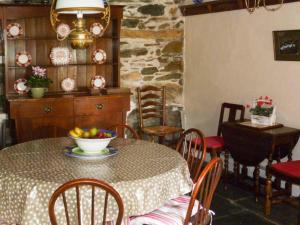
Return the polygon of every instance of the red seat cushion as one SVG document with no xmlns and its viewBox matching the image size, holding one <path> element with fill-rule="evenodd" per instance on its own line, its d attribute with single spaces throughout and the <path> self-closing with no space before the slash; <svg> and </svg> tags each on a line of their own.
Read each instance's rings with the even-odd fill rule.
<svg viewBox="0 0 300 225">
<path fill-rule="evenodd" d="M 224 146 L 224 141 L 223 137 L 219 136 L 212 136 L 208 137 L 205 137 L 205 139 L 207 147 L 208 148 L 214 149 L 219 148 L 223 148 Z M 193 141 L 193 143 L 198 144 L 200 144 L 201 140 L 200 138 L 194 138 Z"/>
<path fill-rule="evenodd" d="M 272 165 L 271 169 L 276 172 L 285 176 L 288 177 L 299 179 L 300 179 L 300 160 L 297 160 L 288 162 L 281 163 L 277 163 Z"/>
</svg>

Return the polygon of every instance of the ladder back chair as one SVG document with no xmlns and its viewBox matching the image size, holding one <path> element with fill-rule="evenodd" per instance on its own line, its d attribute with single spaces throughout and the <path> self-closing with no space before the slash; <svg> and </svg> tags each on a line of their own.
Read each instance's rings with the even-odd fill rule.
<svg viewBox="0 0 300 225">
<path fill-rule="evenodd" d="M 98 188 L 105 191 L 105 196 L 103 204 L 103 217 L 102 222 L 104 225 L 106 224 L 106 220 L 108 204 L 108 198 L 113 197 L 119 209 L 117 219 L 115 224 L 120 225 L 122 221 L 124 211 L 124 207 L 123 202 L 118 192 L 111 186 L 105 182 L 100 180 L 90 179 L 75 179 L 77 180 L 72 180 L 60 186 L 53 194 L 49 202 L 49 208 L 48 206 L 50 220 L 52 225 L 58 225 L 56 216 L 55 211 L 55 204 L 59 197 L 62 197 L 63 204 L 67 225 L 71 225 L 70 220 L 70 214 L 67 201 L 66 192 L 72 191 L 76 193 L 76 205 L 77 223 L 75 224 L 82 225 L 87 225 L 82 223 L 81 218 L 82 220 L 82 213 L 81 209 L 82 205 L 81 202 L 80 187 L 84 186 L 91 187 L 91 219 L 90 224 L 93 225 L 95 224 L 95 210 L 96 206 L 95 201 L 96 198 L 95 193 L 95 189 Z"/>
<path fill-rule="evenodd" d="M 188 195 L 178 197 L 169 201 L 162 207 L 142 216 L 134 217 L 130 217 L 130 224 L 133 225 L 149 224 L 154 225 L 159 225 L 163 224 L 170 225 L 187 225 L 191 224 L 196 225 L 206 225 L 211 224 L 212 220 L 212 216 L 213 212 L 210 209 L 212 200 L 217 186 L 221 176 L 223 164 L 221 158 L 214 158 L 208 163 L 202 172 L 199 178 L 194 186 L 191 196 L 186 196 Z"/>
<path fill-rule="evenodd" d="M 137 97 L 139 117 L 139 124 L 142 132 L 150 136 L 152 140 L 156 137 L 158 137 L 160 143 L 162 143 L 166 135 L 180 133 L 184 130 L 182 128 L 169 126 L 166 123 L 166 89 L 164 86 L 160 88 L 153 86 L 145 86 L 141 88 L 137 88 Z M 147 125 L 147 121 L 152 121 L 154 120 L 158 120 L 160 124 L 156 126 L 152 126 Z"/>
<path fill-rule="evenodd" d="M 195 182 L 197 181 L 201 171 L 203 163 L 206 157 L 206 144 L 203 133 L 199 130 L 194 128 L 191 128 L 182 133 L 177 144 L 176 149 L 183 157 L 187 162 L 188 164 L 192 180 Z M 195 144 L 192 140 L 199 139 L 199 143 Z"/>
<path fill-rule="evenodd" d="M 118 135 L 120 137 L 127 139 L 127 138 L 140 139 L 139 135 L 137 133 L 133 128 L 128 125 L 124 124 L 119 124 L 117 125 L 116 125 L 110 128 L 110 129 L 115 131 Z"/>
</svg>

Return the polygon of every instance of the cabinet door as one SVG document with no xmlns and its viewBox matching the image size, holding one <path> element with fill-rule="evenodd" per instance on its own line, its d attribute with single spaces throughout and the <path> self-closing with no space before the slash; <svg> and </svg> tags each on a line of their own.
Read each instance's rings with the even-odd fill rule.
<svg viewBox="0 0 300 225">
<path fill-rule="evenodd" d="M 34 118 L 22 118 L 16 121 L 17 129 L 17 138 L 19 143 L 22 142 L 38 139 L 45 138 L 56 137 L 60 137 L 67 136 L 69 129 L 70 131 L 73 127 L 73 118 L 67 117 L 38 117 Z"/>
</svg>

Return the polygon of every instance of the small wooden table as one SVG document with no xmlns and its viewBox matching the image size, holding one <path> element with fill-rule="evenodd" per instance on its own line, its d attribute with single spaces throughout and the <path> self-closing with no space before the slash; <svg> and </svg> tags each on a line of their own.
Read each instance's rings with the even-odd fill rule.
<svg viewBox="0 0 300 225">
<path fill-rule="evenodd" d="M 226 151 L 225 156 L 225 182 L 228 172 L 228 164 L 229 152 L 235 162 L 234 170 L 236 175 L 238 175 L 239 171 L 238 165 L 241 164 L 245 166 L 254 166 L 255 168 L 254 174 L 255 182 L 255 190 L 256 200 L 258 200 L 259 190 L 259 165 L 263 160 L 268 159 L 268 164 L 266 169 L 266 173 L 268 176 L 268 170 L 273 160 L 279 161 L 283 158 L 287 156 L 289 161 L 292 160 L 292 151 L 298 141 L 300 134 L 300 130 L 295 128 L 287 127 L 283 126 L 278 128 L 264 129 L 257 129 L 245 126 L 241 126 L 238 122 L 227 122 L 222 124 L 222 134 L 224 138 Z"/>
</svg>

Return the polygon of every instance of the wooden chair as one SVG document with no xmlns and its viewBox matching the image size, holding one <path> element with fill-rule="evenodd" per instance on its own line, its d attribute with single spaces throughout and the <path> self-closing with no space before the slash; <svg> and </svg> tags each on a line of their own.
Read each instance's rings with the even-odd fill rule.
<svg viewBox="0 0 300 225">
<path fill-rule="evenodd" d="M 110 129 L 115 131 L 118 135 L 121 135 L 119 136 L 125 138 L 128 139 L 126 138 L 140 139 L 140 138 L 136 131 L 131 127 L 127 125 L 123 124 L 119 124 L 117 125 L 116 125 L 110 128 Z"/>
<path fill-rule="evenodd" d="M 141 88 L 137 88 L 137 97 L 140 127 L 142 132 L 150 136 L 153 141 L 155 136 L 159 138 L 159 143 L 163 143 L 164 139 L 166 135 L 181 133 L 184 129 L 177 127 L 166 126 L 166 90 L 164 86 L 160 88 L 153 86 L 145 86 Z M 159 125 L 155 126 L 146 126 L 146 122 L 150 120 L 156 119 L 159 120 Z"/>
<path fill-rule="evenodd" d="M 265 213 L 266 215 L 270 215 L 271 211 L 271 205 L 274 203 L 279 203 L 285 201 L 291 201 L 296 200 L 300 203 L 299 198 L 292 198 L 291 195 L 291 185 L 292 183 L 298 185 L 300 185 L 300 160 L 294 160 L 296 161 L 291 161 L 280 163 L 273 164 L 269 167 L 267 176 L 266 185 L 265 208 Z M 285 189 L 281 190 L 273 191 L 272 186 L 272 176 L 273 176 L 277 177 L 275 178 L 281 180 L 281 179 L 286 181 L 285 185 Z M 300 211 L 298 215 L 298 220 L 297 224 L 300 225 Z M 286 198 L 281 197 L 286 195 Z"/>
<path fill-rule="evenodd" d="M 180 224 L 185 225 L 193 224 L 198 225 L 206 225 L 211 223 L 212 217 L 212 213 L 209 209 L 217 186 L 221 176 L 223 164 L 221 158 L 213 158 L 207 165 L 202 172 L 197 182 L 194 186 L 191 196 L 181 196 L 177 198 L 171 200 L 166 203 L 163 207 L 145 215 L 131 218 L 130 223 L 132 225 L 148 224 L 157 225 L 159 224 L 176 225 Z"/>
<path fill-rule="evenodd" d="M 224 121 L 233 122 L 237 120 L 244 120 L 245 108 L 243 105 L 228 103 L 223 103 L 221 107 L 221 109 L 218 126 L 217 136 L 209 136 L 205 138 L 207 145 L 207 152 L 209 152 L 210 153 L 212 157 L 220 156 L 220 154 L 224 149 L 224 140 L 221 134 L 221 126 Z M 229 109 L 227 121 L 224 119 L 224 115 L 227 109 L 228 111 Z M 240 110 L 240 116 L 238 117 L 237 118 L 237 114 Z"/>
<path fill-rule="evenodd" d="M 70 214 L 68 210 L 68 207 L 66 195 L 66 191 L 68 191 L 75 188 L 76 192 L 76 198 L 77 214 L 78 224 L 81 225 L 81 211 L 80 192 L 79 187 L 84 186 L 90 186 L 92 191 L 91 202 L 91 225 L 95 225 L 95 189 L 98 188 L 104 190 L 105 192 L 104 208 L 103 215 L 103 225 L 106 221 L 106 214 L 108 206 L 108 197 L 113 197 L 117 204 L 119 209 L 117 219 L 115 224 L 120 225 L 122 221 L 124 210 L 123 202 L 118 192 L 110 185 L 103 181 L 92 179 L 75 179 L 77 180 L 72 180 L 60 186 L 53 194 L 49 202 L 49 214 L 50 220 L 52 225 L 57 225 L 57 221 L 55 213 L 55 204 L 57 200 L 61 195 L 62 198 L 66 217 L 67 225 L 70 225 Z"/>
<path fill-rule="evenodd" d="M 205 142 L 203 133 L 201 131 L 197 129 L 192 128 L 187 130 L 181 135 L 177 144 L 176 151 L 178 151 L 184 158 L 187 161 L 189 168 L 192 180 L 195 182 L 197 181 L 201 171 L 202 165 L 206 157 L 206 142 Z M 201 144 L 196 144 L 192 141 L 196 139 L 199 139 Z"/>
</svg>

